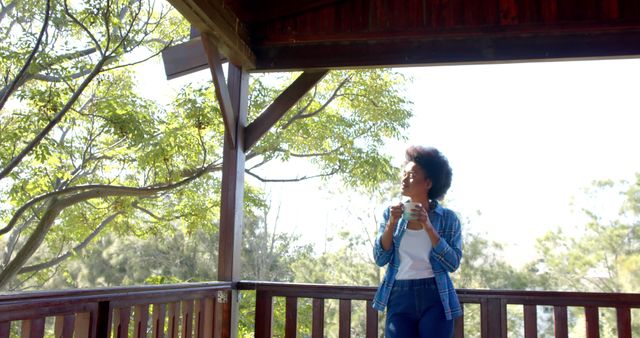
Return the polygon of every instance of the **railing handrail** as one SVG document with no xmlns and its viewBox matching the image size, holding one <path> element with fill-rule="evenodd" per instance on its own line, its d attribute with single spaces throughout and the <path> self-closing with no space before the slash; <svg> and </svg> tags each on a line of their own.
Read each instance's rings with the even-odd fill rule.
<svg viewBox="0 0 640 338">
<path fill-rule="evenodd" d="M 516 290 L 472 289 L 456 289 L 462 303 L 479 303 L 484 299 L 502 299 L 506 304 L 541 305 L 591 306 L 604 307 L 629 306 L 636 307 L 640 304 L 640 293 L 612 293 L 564 291 Z M 237 285 L 238 290 L 258 290 L 270 293 L 274 296 L 293 296 L 315 298 L 322 298 L 368 300 L 373 299 L 377 286 L 355 286 L 324 284 L 253 281 L 240 281 Z"/>
<path fill-rule="evenodd" d="M 36 291 L 29 291 L 6 293 L 0 293 L 0 304 L 11 301 L 26 300 L 31 300 L 44 298 L 75 297 L 95 295 L 125 294 L 129 293 L 159 290 L 174 290 L 200 288 L 213 287 L 221 287 L 235 288 L 236 282 L 200 282 L 196 283 L 163 284 L 157 285 L 141 285 L 123 286 L 96 288 L 70 289 L 58 290 Z"/>
<path fill-rule="evenodd" d="M 457 289 L 457 293 L 461 301 L 465 303 L 479 303 L 484 299 L 499 299 L 508 304 L 539 305 L 547 305 L 552 306 L 556 305 L 573 306 L 579 306 L 614 307 L 619 306 L 636 307 L 640 307 L 640 293 L 613 293 L 591 292 L 563 291 L 516 290 L 505 290 L 463 289 Z"/>
<path fill-rule="evenodd" d="M 45 300 L 49 301 L 54 299 L 67 301 L 75 299 L 86 301 L 98 301 L 129 298 L 142 295 L 153 296 L 171 291 L 181 293 L 191 291 L 201 291 L 207 289 L 216 290 L 220 289 L 259 290 L 269 292 L 276 296 L 285 296 L 314 297 L 344 299 L 372 299 L 377 287 L 373 286 L 357 286 L 330 284 L 298 283 L 258 281 L 243 280 L 238 282 L 212 282 L 190 283 L 155 285 L 140 285 L 102 288 L 77 289 L 10 293 L 0 294 L 0 310 L 10 304 L 27 302 L 32 304 Z M 627 306 L 640 304 L 640 293 L 613 293 L 591 292 L 523 290 L 466 289 L 458 289 L 457 293 L 464 303 L 478 303 L 483 299 L 500 299 L 509 304 L 524 304 L 582 306 L 590 305 L 602 307 L 617 306 Z"/>
<path fill-rule="evenodd" d="M 253 281 L 239 281 L 237 285 L 238 290 L 252 290 L 271 293 L 271 295 L 284 297 L 289 296 L 312 298 L 352 299 L 355 300 L 372 300 L 377 287 L 373 286 L 357 286 L 326 284 L 300 283 L 274 282 Z"/>
</svg>

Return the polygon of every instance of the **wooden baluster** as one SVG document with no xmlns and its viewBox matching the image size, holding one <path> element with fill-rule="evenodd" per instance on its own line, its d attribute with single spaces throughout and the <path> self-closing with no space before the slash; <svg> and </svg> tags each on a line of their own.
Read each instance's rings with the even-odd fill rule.
<svg viewBox="0 0 640 338">
<path fill-rule="evenodd" d="M 624 308 L 616 308 L 617 317 L 617 321 L 618 337 L 632 337 L 631 332 L 631 317 L 630 308 L 626 307 Z"/>
<path fill-rule="evenodd" d="M 11 322 L 5 321 L 7 322 L 0 322 L 0 337 L 5 338 L 3 337 L 8 337 L 10 336 Z"/>
<path fill-rule="evenodd" d="M 525 338 L 537 338 L 537 309 L 536 305 L 524 305 L 524 332 Z"/>
<path fill-rule="evenodd" d="M 506 338 L 506 304 L 499 299 L 483 299 L 481 302 L 481 338 Z"/>
<path fill-rule="evenodd" d="M 193 300 L 188 300 L 186 301 L 182 301 L 182 320 L 181 324 L 182 328 L 182 334 L 181 338 L 191 338 L 192 336 L 193 329 L 192 325 L 193 321 Z"/>
<path fill-rule="evenodd" d="M 215 300 L 212 298 L 205 298 L 204 325 L 204 338 L 214 338 L 215 309 Z"/>
<path fill-rule="evenodd" d="M 85 338 L 90 336 L 91 328 L 91 312 L 85 312 L 83 313 L 76 313 L 73 326 L 74 336 L 77 338 L 81 338 L 79 337 Z"/>
<path fill-rule="evenodd" d="M 195 330 L 195 336 L 198 338 L 203 338 L 204 332 L 204 325 L 205 303 L 205 299 L 196 299 L 194 308 Z"/>
<path fill-rule="evenodd" d="M 112 336 L 118 338 L 119 337 L 120 315 L 120 310 L 117 308 L 113 310 L 113 318 L 112 322 L 114 335 Z"/>
<path fill-rule="evenodd" d="M 554 330 L 556 338 L 568 338 L 567 314 L 567 306 L 554 306 Z"/>
<path fill-rule="evenodd" d="M 96 319 L 92 319 L 91 332 L 91 336 L 97 338 L 111 338 L 112 336 L 111 327 L 112 329 L 113 316 L 113 312 L 110 301 L 100 301 L 96 310 L 91 312 L 91 317 Z"/>
<path fill-rule="evenodd" d="M 347 299 L 340 299 L 339 312 L 339 338 L 346 338 L 350 337 L 351 313 L 351 300 Z"/>
<path fill-rule="evenodd" d="M 367 301 L 366 304 L 366 338 L 374 338 L 378 337 L 378 311 L 372 307 L 372 301 Z"/>
<path fill-rule="evenodd" d="M 134 313 L 134 338 L 142 338 L 146 337 L 148 322 L 148 305 L 136 305 Z"/>
<path fill-rule="evenodd" d="M 24 320 L 22 321 L 21 338 L 42 338 L 44 335 L 44 326 L 45 322 L 44 318 L 36 318 L 38 319 Z"/>
<path fill-rule="evenodd" d="M 72 338 L 74 331 L 74 315 L 61 315 L 55 317 L 54 332 L 54 336 L 57 338 Z M 3 336 L 0 332 L 0 337 L 7 337 Z"/>
<path fill-rule="evenodd" d="M 454 328 L 454 338 L 463 338 L 464 336 L 464 317 L 463 315 L 455 319 Z"/>
<path fill-rule="evenodd" d="M 324 334 L 324 299 L 313 299 L 312 322 L 312 338 L 322 338 Z"/>
<path fill-rule="evenodd" d="M 130 314 L 131 310 L 128 306 L 124 308 L 116 308 L 114 316 L 115 321 L 114 322 L 115 338 L 123 338 L 128 337 L 128 330 L 130 319 Z"/>
<path fill-rule="evenodd" d="M 285 338 L 295 338 L 297 330 L 297 297 L 286 297 L 286 306 L 285 329 Z"/>
<path fill-rule="evenodd" d="M 585 307 L 584 310 L 585 310 L 586 332 L 586 338 L 600 338 L 599 331 L 599 311 L 597 307 Z"/>
<path fill-rule="evenodd" d="M 180 309 L 179 307 L 179 303 L 169 303 L 168 320 L 168 327 L 167 334 L 169 338 L 179 338 L 178 332 L 179 322 L 180 319 L 179 314 Z"/>
<path fill-rule="evenodd" d="M 272 316 L 273 308 L 272 295 L 266 292 L 262 291 L 256 291 L 255 332 L 255 337 L 260 338 L 270 338 L 272 333 Z"/>
<path fill-rule="evenodd" d="M 165 304 L 153 304 L 152 321 L 152 338 L 164 338 L 164 333 L 165 311 Z"/>
</svg>

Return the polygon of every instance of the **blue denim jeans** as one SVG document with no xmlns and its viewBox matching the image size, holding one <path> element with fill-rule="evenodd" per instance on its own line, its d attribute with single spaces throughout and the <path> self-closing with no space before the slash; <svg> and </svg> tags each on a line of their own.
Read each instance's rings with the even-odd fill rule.
<svg viewBox="0 0 640 338">
<path fill-rule="evenodd" d="M 436 283 L 434 278 L 425 278 L 427 279 L 407 280 L 395 280 L 387 306 L 387 313 L 385 331 L 386 338 L 409 338 L 413 337 L 428 338 L 451 338 L 453 335 L 454 321 L 446 319 L 443 306 L 440 299 Z"/>
</svg>

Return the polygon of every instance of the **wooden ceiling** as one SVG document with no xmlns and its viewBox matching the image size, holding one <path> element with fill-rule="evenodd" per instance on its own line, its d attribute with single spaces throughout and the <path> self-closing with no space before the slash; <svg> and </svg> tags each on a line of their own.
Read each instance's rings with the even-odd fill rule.
<svg viewBox="0 0 640 338">
<path fill-rule="evenodd" d="M 255 71 L 273 71 L 321 68 L 343 68 L 414 65 L 503 62 L 537 60 L 625 57 L 640 56 L 640 0 L 354 0 L 169 0 L 199 30 L 207 35 L 233 63 Z M 183 57 L 191 57 L 196 64 L 195 56 L 187 56 L 184 48 L 175 50 Z"/>
</svg>

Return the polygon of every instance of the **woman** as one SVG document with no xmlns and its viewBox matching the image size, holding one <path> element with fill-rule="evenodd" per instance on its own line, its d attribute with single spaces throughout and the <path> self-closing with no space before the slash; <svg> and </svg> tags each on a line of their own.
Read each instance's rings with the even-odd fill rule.
<svg viewBox="0 0 640 338">
<path fill-rule="evenodd" d="M 377 266 L 388 265 L 384 280 L 378 289 L 373 304 L 374 309 L 381 311 L 387 308 L 385 333 L 386 337 L 412 337 L 449 338 L 453 336 L 454 319 L 463 313 L 449 274 L 458 268 L 462 255 L 461 225 L 454 212 L 439 205 L 438 200 L 442 199 L 451 185 L 452 171 L 446 158 L 437 149 L 413 146 L 406 150 L 406 162 L 402 184 L 402 194 L 410 199 L 410 203 L 393 205 L 386 209 L 374 247 L 374 255 Z M 413 208 L 405 207 L 412 204 Z"/>
</svg>

